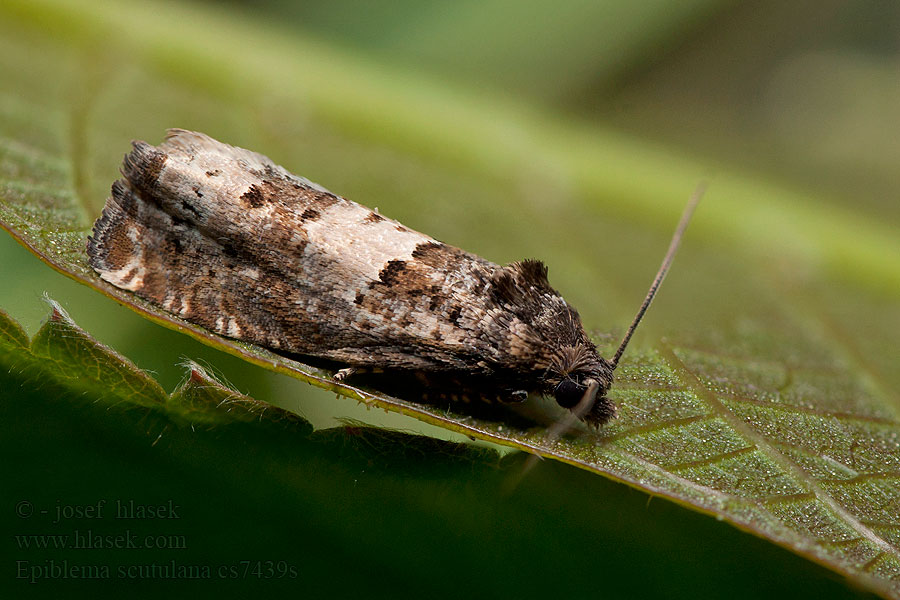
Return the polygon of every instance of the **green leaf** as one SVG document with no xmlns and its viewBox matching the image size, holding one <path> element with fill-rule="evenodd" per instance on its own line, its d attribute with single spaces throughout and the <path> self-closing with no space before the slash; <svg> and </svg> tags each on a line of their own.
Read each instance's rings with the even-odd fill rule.
<svg viewBox="0 0 900 600">
<path fill-rule="evenodd" d="M 241 395 L 214 380 L 195 364 L 187 364 L 189 375 L 163 403 L 148 387 L 121 400 L 111 399 L 103 371 L 133 373 L 133 366 L 93 340 L 54 308 L 41 343 L 53 354 L 70 351 L 66 330 L 78 332 L 78 346 L 98 357 L 95 368 L 80 360 L 80 379 L 58 376 L 56 365 L 31 354 L 29 341 L 14 333 L 14 352 L 0 354 L 0 449 L 5 465 L 2 491 L 10 535 L 6 541 L 14 573 L 2 581 L 6 596 L 57 597 L 94 584 L 123 593 L 154 595 L 177 586 L 215 586 L 216 597 L 245 597 L 264 583 L 268 592 L 294 593 L 298 590 L 394 598 L 398 587 L 416 585 L 436 597 L 458 597 L 456 586 L 436 584 L 449 575 L 464 579 L 466 588 L 494 596 L 515 591 L 521 597 L 576 596 L 599 586 L 609 595 L 673 595 L 673 580 L 685 577 L 681 561 L 646 569 L 660 553 L 676 553 L 709 571 L 684 591 L 707 596 L 739 583 L 735 598 L 755 598 L 761 589 L 789 597 L 824 597 L 845 594 L 843 583 L 823 576 L 818 567 L 721 524 L 663 502 L 649 504 L 627 487 L 548 461 L 521 478 L 522 454 L 500 459 L 494 450 L 353 424 L 314 432 L 304 420 Z M 678 548 L 695 534 L 711 543 Z M 0 311 L 3 332 L 19 326 Z M 721 553 L 717 548 L 737 546 L 741 553 Z M 141 507 L 163 508 L 150 516 Z M 759 582 L 760 571 L 769 574 L 769 582 Z"/>
<path fill-rule="evenodd" d="M 115 402 L 125 401 L 139 404 L 156 405 L 164 400 L 165 395 L 158 383 L 142 371 L 110 349 L 96 343 L 72 321 L 59 305 L 51 301 L 52 309 L 51 316 L 32 341 L 30 348 L 33 362 L 41 362 L 44 370 L 51 374 L 60 382 L 65 382 L 68 387 L 76 389 L 80 386 L 96 395 L 108 395 Z"/>
<path fill-rule="evenodd" d="M 0 309 L 0 344 L 5 367 L 42 385 L 52 385 L 68 394 L 87 394 L 102 408 L 145 408 L 167 413 L 169 419 L 183 421 L 192 425 L 264 420 L 301 422 L 296 416 L 241 394 L 214 379 L 198 364 L 191 362 L 184 364 L 189 374 L 172 394 L 167 394 L 151 376 L 111 349 L 101 344 L 79 327 L 55 301 L 48 299 L 51 309 L 49 317 L 33 339 L 29 340 L 27 335 L 18 323 Z"/>
<path fill-rule="evenodd" d="M 0 99 L 0 224 L 48 264 L 157 322 L 267 369 L 470 436 L 571 463 L 727 520 L 887 595 L 899 596 L 900 401 L 893 355 L 900 316 L 900 244 L 891 226 L 840 208 L 823 211 L 811 194 L 721 165 L 662 294 L 623 364 L 612 397 L 619 406 L 619 418 L 597 436 L 578 430 L 559 440 L 548 439 L 546 427 L 508 413 L 474 415 L 416 404 L 332 383 L 326 373 L 200 330 L 101 282 L 87 267 L 83 249 L 91 218 L 97 214 L 130 137 L 158 142 L 166 126 L 189 127 L 264 153 L 298 173 L 447 241 L 501 262 L 536 253 L 550 263 L 552 281 L 595 328 L 628 321 L 655 269 L 681 205 L 709 164 L 622 134 L 570 124 L 503 102 L 408 78 L 316 44 L 201 7 L 129 3 L 106 6 L 10 2 L 2 28 L 0 73 L 7 83 Z M 560 417 L 551 406 L 538 406 L 544 424 Z M 13 327 L 3 348 L 22 343 Z M 135 383 L 119 374 L 122 390 L 135 390 Z M 76 354 L 83 368 L 97 357 Z M 612 335 L 600 341 L 607 350 L 616 343 Z"/>
</svg>

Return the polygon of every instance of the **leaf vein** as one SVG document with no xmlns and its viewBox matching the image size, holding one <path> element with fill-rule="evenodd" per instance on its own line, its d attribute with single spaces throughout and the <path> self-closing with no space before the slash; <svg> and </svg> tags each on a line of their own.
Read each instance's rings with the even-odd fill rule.
<svg viewBox="0 0 900 600">
<path fill-rule="evenodd" d="M 681 376 L 683 381 L 711 406 L 736 432 L 757 445 L 760 450 L 767 455 L 800 484 L 814 494 L 816 499 L 824 504 L 836 516 L 857 533 L 880 549 L 895 556 L 900 556 L 895 547 L 865 525 L 845 508 L 832 496 L 808 473 L 782 453 L 762 435 L 728 409 L 712 391 L 706 388 L 702 381 L 676 354 L 671 347 L 664 343 L 661 346 L 661 354 L 670 364 L 675 372 Z"/>
</svg>

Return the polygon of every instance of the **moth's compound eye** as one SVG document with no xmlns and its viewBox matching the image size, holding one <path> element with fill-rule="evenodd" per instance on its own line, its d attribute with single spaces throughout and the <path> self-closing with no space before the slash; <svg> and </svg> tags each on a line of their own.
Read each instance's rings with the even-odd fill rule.
<svg viewBox="0 0 900 600">
<path fill-rule="evenodd" d="M 573 408 L 580 402 L 586 392 L 587 388 L 570 379 L 565 379 L 554 389 L 554 396 L 559 405 L 565 408 Z"/>
</svg>

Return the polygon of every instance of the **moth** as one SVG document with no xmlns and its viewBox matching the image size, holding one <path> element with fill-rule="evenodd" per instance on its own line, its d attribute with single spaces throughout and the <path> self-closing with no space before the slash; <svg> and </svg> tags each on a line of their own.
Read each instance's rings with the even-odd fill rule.
<svg viewBox="0 0 900 600">
<path fill-rule="evenodd" d="M 340 368 L 335 375 L 337 381 L 365 371 L 410 377 L 433 397 L 475 397 L 490 402 L 521 402 L 531 393 L 553 396 L 560 406 L 573 411 L 589 425 L 601 426 L 615 415 L 615 406 L 607 397 L 619 359 L 667 271 L 698 196 L 688 206 L 653 285 L 613 358 L 603 358 L 585 331 L 577 311 L 549 284 L 547 267 L 538 260 L 525 260 L 502 266 L 429 237 L 292 173 L 260 154 L 221 143 L 202 133 L 172 129 L 159 147 L 138 140 L 123 161 L 122 178 L 113 183 L 111 193 L 86 245 L 90 264 L 102 279 L 190 322 L 221 335 L 255 344 L 285 355 L 323 359 Z"/>
</svg>

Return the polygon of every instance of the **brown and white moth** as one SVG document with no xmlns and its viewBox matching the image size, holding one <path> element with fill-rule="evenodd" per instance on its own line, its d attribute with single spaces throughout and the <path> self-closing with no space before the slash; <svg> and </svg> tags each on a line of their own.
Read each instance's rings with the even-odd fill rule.
<svg viewBox="0 0 900 600">
<path fill-rule="evenodd" d="M 591 425 L 600 426 L 615 415 L 615 406 L 606 397 L 620 356 L 666 272 L 694 204 L 689 206 L 654 284 L 618 351 L 611 360 L 601 357 L 583 327 L 577 312 L 549 285 L 545 264 L 532 259 L 501 266 L 426 236 L 291 173 L 257 153 L 224 144 L 201 133 L 173 129 L 159 147 L 135 141 L 103 211 L 86 243 L 91 266 L 103 279 L 213 332 L 262 346 L 279 353 L 324 359 L 338 366 L 337 380 L 360 371 L 383 371 L 425 382 L 431 397 L 477 397 L 488 401 L 519 402 L 532 392 L 551 396 Z"/>
</svg>

